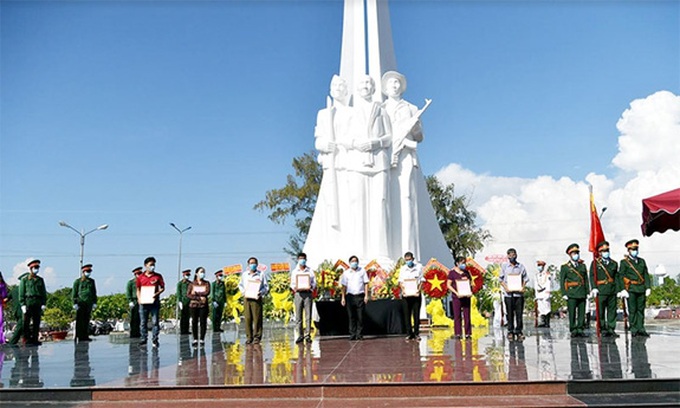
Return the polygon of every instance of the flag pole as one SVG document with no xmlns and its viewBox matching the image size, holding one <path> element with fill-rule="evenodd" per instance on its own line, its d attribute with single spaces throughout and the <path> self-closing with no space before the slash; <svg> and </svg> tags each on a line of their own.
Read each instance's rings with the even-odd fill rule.
<svg viewBox="0 0 680 408">
<path fill-rule="evenodd" d="M 593 242 L 594 235 L 596 232 L 594 229 L 593 217 L 596 217 L 599 224 L 599 220 L 594 203 L 593 189 L 592 185 L 589 185 L 590 199 L 591 223 L 591 227 L 589 249 L 593 257 L 592 265 L 591 269 L 593 270 L 593 282 L 596 290 L 597 286 L 597 272 L 598 268 L 597 261 L 597 254 L 596 256 L 598 242 Z M 601 334 L 600 310 L 599 299 L 599 289 L 595 299 L 596 323 L 596 331 L 598 338 Z M 604 239 L 604 235 L 602 231 L 602 239 Z M 601 230 L 601 224 L 600 226 L 600 232 Z"/>
</svg>

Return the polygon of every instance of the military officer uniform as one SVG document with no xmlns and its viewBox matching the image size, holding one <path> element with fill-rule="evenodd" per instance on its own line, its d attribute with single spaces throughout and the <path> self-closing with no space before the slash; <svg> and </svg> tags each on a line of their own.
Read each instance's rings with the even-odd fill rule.
<svg viewBox="0 0 680 408">
<path fill-rule="evenodd" d="M 137 277 L 142 271 L 143 267 L 138 267 L 132 270 L 134 277 L 127 282 L 126 291 L 126 296 L 130 311 L 130 338 L 141 338 L 140 329 L 140 323 L 139 306 L 137 298 L 136 283 Z"/>
<path fill-rule="evenodd" d="M 19 287 L 17 284 L 11 291 L 9 296 L 11 300 L 12 304 L 12 309 L 16 323 L 14 330 L 11 337 L 8 342 L 11 345 L 17 345 L 20 339 L 23 335 L 23 315 L 18 295 L 19 291 Z M 18 279 L 19 282 L 30 273 L 25 273 L 20 275 Z"/>
<path fill-rule="evenodd" d="M 177 283 L 176 294 L 179 309 L 180 321 L 180 334 L 190 334 L 189 328 L 190 314 L 190 310 L 189 306 L 190 300 L 187 296 L 187 292 L 190 282 L 189 277 L 191 273 L 190 269 L 182 271 L 183 279 Z"/>
<path fill-rule="evenodd" d="M 213 332 L 222 332 L 221 325 L 224 308 L 226 301 L 226 288 L 222 278 L 223 274 L 222 270 L 218 270 L 215 274 L 215 281 L 211 285 L 210 299 L 213 307 L 211 316 L 213 327 Z"/>
<path fill-rule="evenodd" d="M 651 281 L 645 260 L 638 256 L 639 241 L 636 238 L 627 242 L 625 245 L 628 250 L 628 254 L 620 261 L 619 268 L 620 284 L 623 289 L 618 296 L 628 300 L 628 311 L 629 315 L 630 329 L 632 336 L 649 336 L 644 327 L 644 313 L 646 301 L 646 297 L 651 293 Z"/>
<path fill-rule="evenodd" d="M 619 287 L 618 270 L 618 265 L 616 261 L 610 259 L 610 250 L 608 241 L 602 241 L 596 247 L 599 255 L 592 263 L 590 269 L 590 283 L 592 290 L 591 294 L 596 297 L 599 309 L 600 330 L 602 336 L 607 337 L 611 336 L 618 337 L 615 332 L 616 322 L 617 294 L 622 289 Z"/>
<path fill-rule="evenodd" d="M 567 303 L 569 319 L 569 328 L 572 337 L 587 337 L 584 331 L 585 325 L 585 308 L 587 295 L 589 291 L 589 286 L 586 266 L 580 258 L 580 250 L 578 244 L 573 243 L 567 247 L 566 253 L 570 256 L 570 260 L 561 266 L 560 273 L 560 287 L 563 294 L 567 299 Z"/>
<path fill-rule="evenodd" d="M 31 271 L 19 282 L 19 301 L 23 315 L 23 332 L 24 340 L 27 345 L 40 345 L 38 338 L 42 313 L 45 307 L 47 295 L 45 284 L 43 278 L 38 275 L 40 264 L 40 260 L 31 260 L 27 265 Z"/>
<path fill-rule="evenodd" d="M 81 277 L 74 281 L 72 291 L 73 306 L 76 311 L 76 320 L 74 341 L 80 342 L 87 341 L 92 341 L 89 337 L 89 326 L 92 311 L 96 308 L 97 296 L 95 281 L 89 277 L 92 270 L 92 264 L 87 264 L 82 267 L 81 272 Z"/>
</svg>

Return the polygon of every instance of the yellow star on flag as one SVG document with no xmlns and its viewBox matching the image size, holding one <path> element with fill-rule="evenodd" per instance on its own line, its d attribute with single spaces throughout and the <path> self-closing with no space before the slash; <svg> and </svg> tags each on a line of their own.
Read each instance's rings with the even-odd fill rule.
<svg viewBox="0 0 680 408">
<path fill-rule="evenodd" d="M 428 280 L 428 281 L 433 289 L 435 288 L 439 290 L 444 290 L 442 289 L 442 285 L 445 281 L 444 280 L 440 280 L 437 274 L 435 274 L 433 278 L 429 279 Z"/>
</svg>

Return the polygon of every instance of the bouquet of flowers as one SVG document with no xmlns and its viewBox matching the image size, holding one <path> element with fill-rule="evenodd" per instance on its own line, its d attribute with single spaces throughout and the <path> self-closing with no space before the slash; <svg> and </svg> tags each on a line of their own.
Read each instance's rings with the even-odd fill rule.
<svg viewBox="0 0 680 408">
<path fill-rule="evenodd" d="M 393 299 L 401 299 L 401 288 L 399 284 L 399 279 L 401 267 L 405 264 L 404 258 L 400 258 L 397 262 L 393 271 L 389 275 L 387 282 L 388 292 Z"/>
<path fill-rule="evenodd" d="M 344 270 L 350 267 L 342 261 L 339 261 L 334 264 L 328 260 L 324 260 L 315 271 L 315 277 L 317 285 L 317 289 L 314 294 L 314 299 L 323 298 L 339 298 L 341 293 L 339 280 Z"/>
<path fill-rule="evenodd" d="M 289 273 L 283 272 L 278 272 L 271 275 L 269 282 L 269 286 L 274 309 L 271 316 L 277 320 L 282 319 L 287 324 L 290 319 L 290 316 L 294 308 L 292 297 L 292 293 L 290 290 L 290 277 Z"/>
<path fill-rule="evenodd" d="M 240 273 L 234 273 L 225 276 L 223 279 L 227 296 L 227 302 L 226 302 L 224 314 L 233 318 L 236 324 L 240 324 L 240 317 L 243 312 L 244 307 L 243 304 L 243 298 L 238 286 L 240 282 Z"/>
<path fill-rule="evenodd" d="M 387 286 L 388 273 L 374 260 L 367 264 L 365 269 L 366 269 L 369 279 L 369 292 L 372 300 L 379 299 L 385 299 L 390 297 L 389 287 Z"/>
</svg>

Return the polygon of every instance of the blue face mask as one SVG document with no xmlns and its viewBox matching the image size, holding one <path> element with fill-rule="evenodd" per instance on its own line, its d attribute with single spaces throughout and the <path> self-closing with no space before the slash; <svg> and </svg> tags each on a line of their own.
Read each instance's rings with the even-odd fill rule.
<svg viewBox="0 0 680 408">
<path fill-rule="evenodd" d="M 198 274 L 198 278 L 202 280 L 204 278 L 205 274 L 204 272 L 199 272 Z"/>
<path fill-rule="evenodd" d="M 38 274 L 39 272 L 39 268 L 32 268 L 31 270 L 33 274 Z"/>
<path fill-rule="evenodd" d="M 257 270 L 257 264 L 249 264 L 249 268 L 251 272 L 252 270 L 253 272 Z"/>
<path fill-rule="evenodd" d="M 543 265 L 539 265 L 537 268 L 537 269 L 539 272 L 543 272 L 544 268 L 544 266 Z"/>
<path fill-rule="evenodd" d="M 406 263 L 408 267 L 412 268 L 414 265 L 415 264 L 413 260 L 408 260 Z"/>
<path fill-rule="evenodd" d="M 298 261 L 298 265 L 302 267 L 305 267 L 306 265 L 306 259 L 299 259 Z"/>
<path fill-rule="evenodd" d="M 610 257 L 610 252 L 602 252 L 601 255 L 603 259 L 609 259 Z"/>
<path fill-rule="evenodd" d="M 91 272 L 84 272 L 84 276 L 89 278 L 91 274 Z"/>
<path fill-rule="evenodd" d="M 629 253 L 631 257 L 636 258 L 638 255 L 638 250 L 630 250 Z"/>
<path fill-rule="evenodd" d="M 577 253 L 573 253 L 571 256 L 572 261 L 577 262 L 580 258 L 580 254 Z"/>
<path fill-rule="evenodd" d="M 466 265 L 465 263 L 461 263 L 458 267 L 459 267 L 459 269 L 464 271 L 465 269 L 466 271 Z"/>
<path fill-rule="evenodd" d="M 350 265 L 352 269 L 357 269 L 358 267 L 358 262 L 351 262 Z"/>
</svg>

